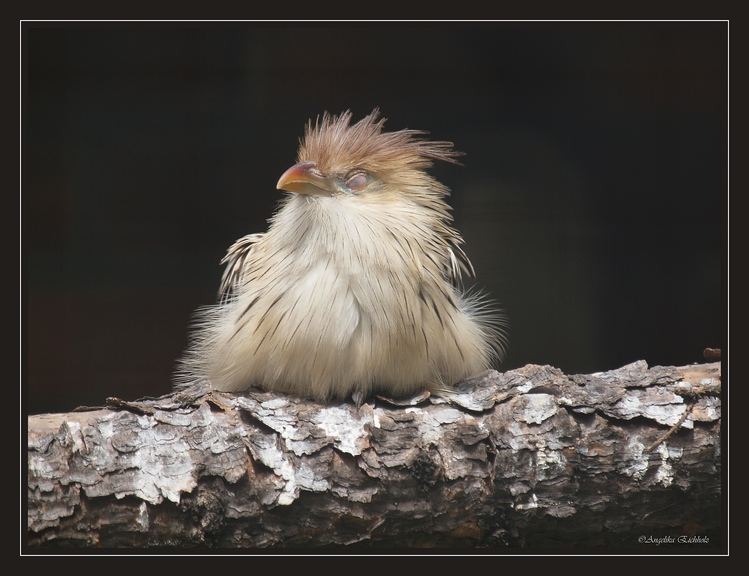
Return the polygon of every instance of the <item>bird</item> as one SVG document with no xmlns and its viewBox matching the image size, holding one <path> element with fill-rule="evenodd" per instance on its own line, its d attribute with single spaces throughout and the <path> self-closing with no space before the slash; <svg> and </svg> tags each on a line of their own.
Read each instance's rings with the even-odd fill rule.
<svg viewBox="0 0 749 576">
<path fill-rule="evenodd" d="M 425 392 L 448 396 L 461 380 L 482 374 L 502 360 L 506 343 L 506 316 L 483 291 L 464 287 L 463 276 L 475 279 L 475 271 L 463 248 L 464 239 L 452 225 L 451 209 L 445 200 L 451 191 L 428 172 L 436 160 L 462 166 L 452 142 L 428 140 L 426 131 L 410 129 L 383 131 L 385 120 L 378 108 L 353 124 L 351 109 L 337 115 L 326 113 L 306 123 L 295 163 L 281 175 L 276 188 L 285 194 L 269 220 L 266 232 L 249 234 L 234 242 L 220 263 L 225 266 L 216 302 L 195 310 L 188 345 L 177 363 L 173 379 L 176 390 L 208 377 L 214 390 L 238 393 L 258 389 L 326 402 L 355 398 L 358 404 L 376 394 L 397 399 Z"/>
</svg>

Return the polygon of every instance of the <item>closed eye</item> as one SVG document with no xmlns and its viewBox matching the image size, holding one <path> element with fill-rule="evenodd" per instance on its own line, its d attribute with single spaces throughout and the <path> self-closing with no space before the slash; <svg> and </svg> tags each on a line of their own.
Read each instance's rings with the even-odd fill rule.
<svg viewBox="0 0 749 576">
<path fill-rule="evenodd" d="M 369 177 L 365 172 L 359 171 L 355 171 L 348 174 L 345 179 L 345 185 L 348 190 L 355 192 L 360 192 L 366 187 L 369 182 Z"/>
</svg>

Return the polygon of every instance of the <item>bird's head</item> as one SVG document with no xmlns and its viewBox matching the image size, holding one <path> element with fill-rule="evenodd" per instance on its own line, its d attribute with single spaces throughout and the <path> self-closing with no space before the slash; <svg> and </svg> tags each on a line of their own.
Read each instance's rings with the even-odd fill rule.
<svg viewBox="0 0 749 576">
<path fill-rule="evenodd" d="M 424 171 L 435 159 L 460 164 L 455 158 L 463 154 L 454 150 L 452 142 L 430 141 L 421 138 L 426 132 L 408 129 L 392 132 L 381 131 L 386 118 L 379 118 L 379 109 L 375 110 L 354 125 L 350 124 L 352 115 L 349 110 L 335 117 L 326 113 L 314 123 L 308 122 L 298 153 L 297 163 L 282 175 L 277 185 L 278 189 L 304 195 L 320 196 L 372 194 L 384 190 L 423 200 L 425 195 L 433 201 L 446 195 L 449 190 Z"/>
</svg>

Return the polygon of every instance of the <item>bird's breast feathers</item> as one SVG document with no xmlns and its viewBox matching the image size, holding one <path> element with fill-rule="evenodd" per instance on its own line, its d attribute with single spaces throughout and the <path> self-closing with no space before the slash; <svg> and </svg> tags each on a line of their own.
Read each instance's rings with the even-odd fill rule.
<svg viewBox="0 0 749 576">
<path fill-rule="evenodd" d="M 406 214 L 418 209 L 407 205 L 389 211 L 361 205 L 354 198 L 292 196 L 276 216 L 270 230 L 251 247 L 235 297 L 223 307 L 214 309 L 216 331 L 211 379 L 221 390 L 242 390 L 249 380 L 257 385 L 275 383 L 274 388 L 317 396 L 329 389 L 335 397 L 362 387 L 365 393 L 378 384 L 387 383 L 390 393 L 405 393 L 431 383 L 438 387 L 486 364 L 486 349 L 481 331 L 469 319 L 459 293 L 449 284 L 439 266 L 446 266 L 447 254 L 428 253 L 440 243 L 417 241 L 418 227 L 403 227 L 404 216 L 391 213 L 397 209 Z M 276 234 L 277 229 L 294 230 L 294 234 Z"/>
</svg>

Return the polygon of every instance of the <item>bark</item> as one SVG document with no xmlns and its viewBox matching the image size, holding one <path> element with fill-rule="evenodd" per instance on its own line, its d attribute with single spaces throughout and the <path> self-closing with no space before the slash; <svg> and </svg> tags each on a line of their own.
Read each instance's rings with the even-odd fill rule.
<svg viewBox="0 0 749 576">
<path fill-rule="evenodd" d="M 165 397 L 128 402 L 109 398 L 108 407 L 28 417 L 27 547 L 165 547 L 268 548 L 365 547 L 413 548 L 626 547 L 671 546 L 709 548 L 722 547 L 723 510 L 721 504 L 721 367 L 719 362 L 681 367 L 651 367 L 640 361 L 614 371 L 586 375 L 567 375 L 549 366 L 530 365 L 503 373 L 493 372 L 463 383 L 449 399 L 421 395 L 404 401 L 376 397 L 358 407 L 352 401 L 327 405 L 257 390 L 241 395 L 213 392 L 207 380 Z"/>
</svg>

